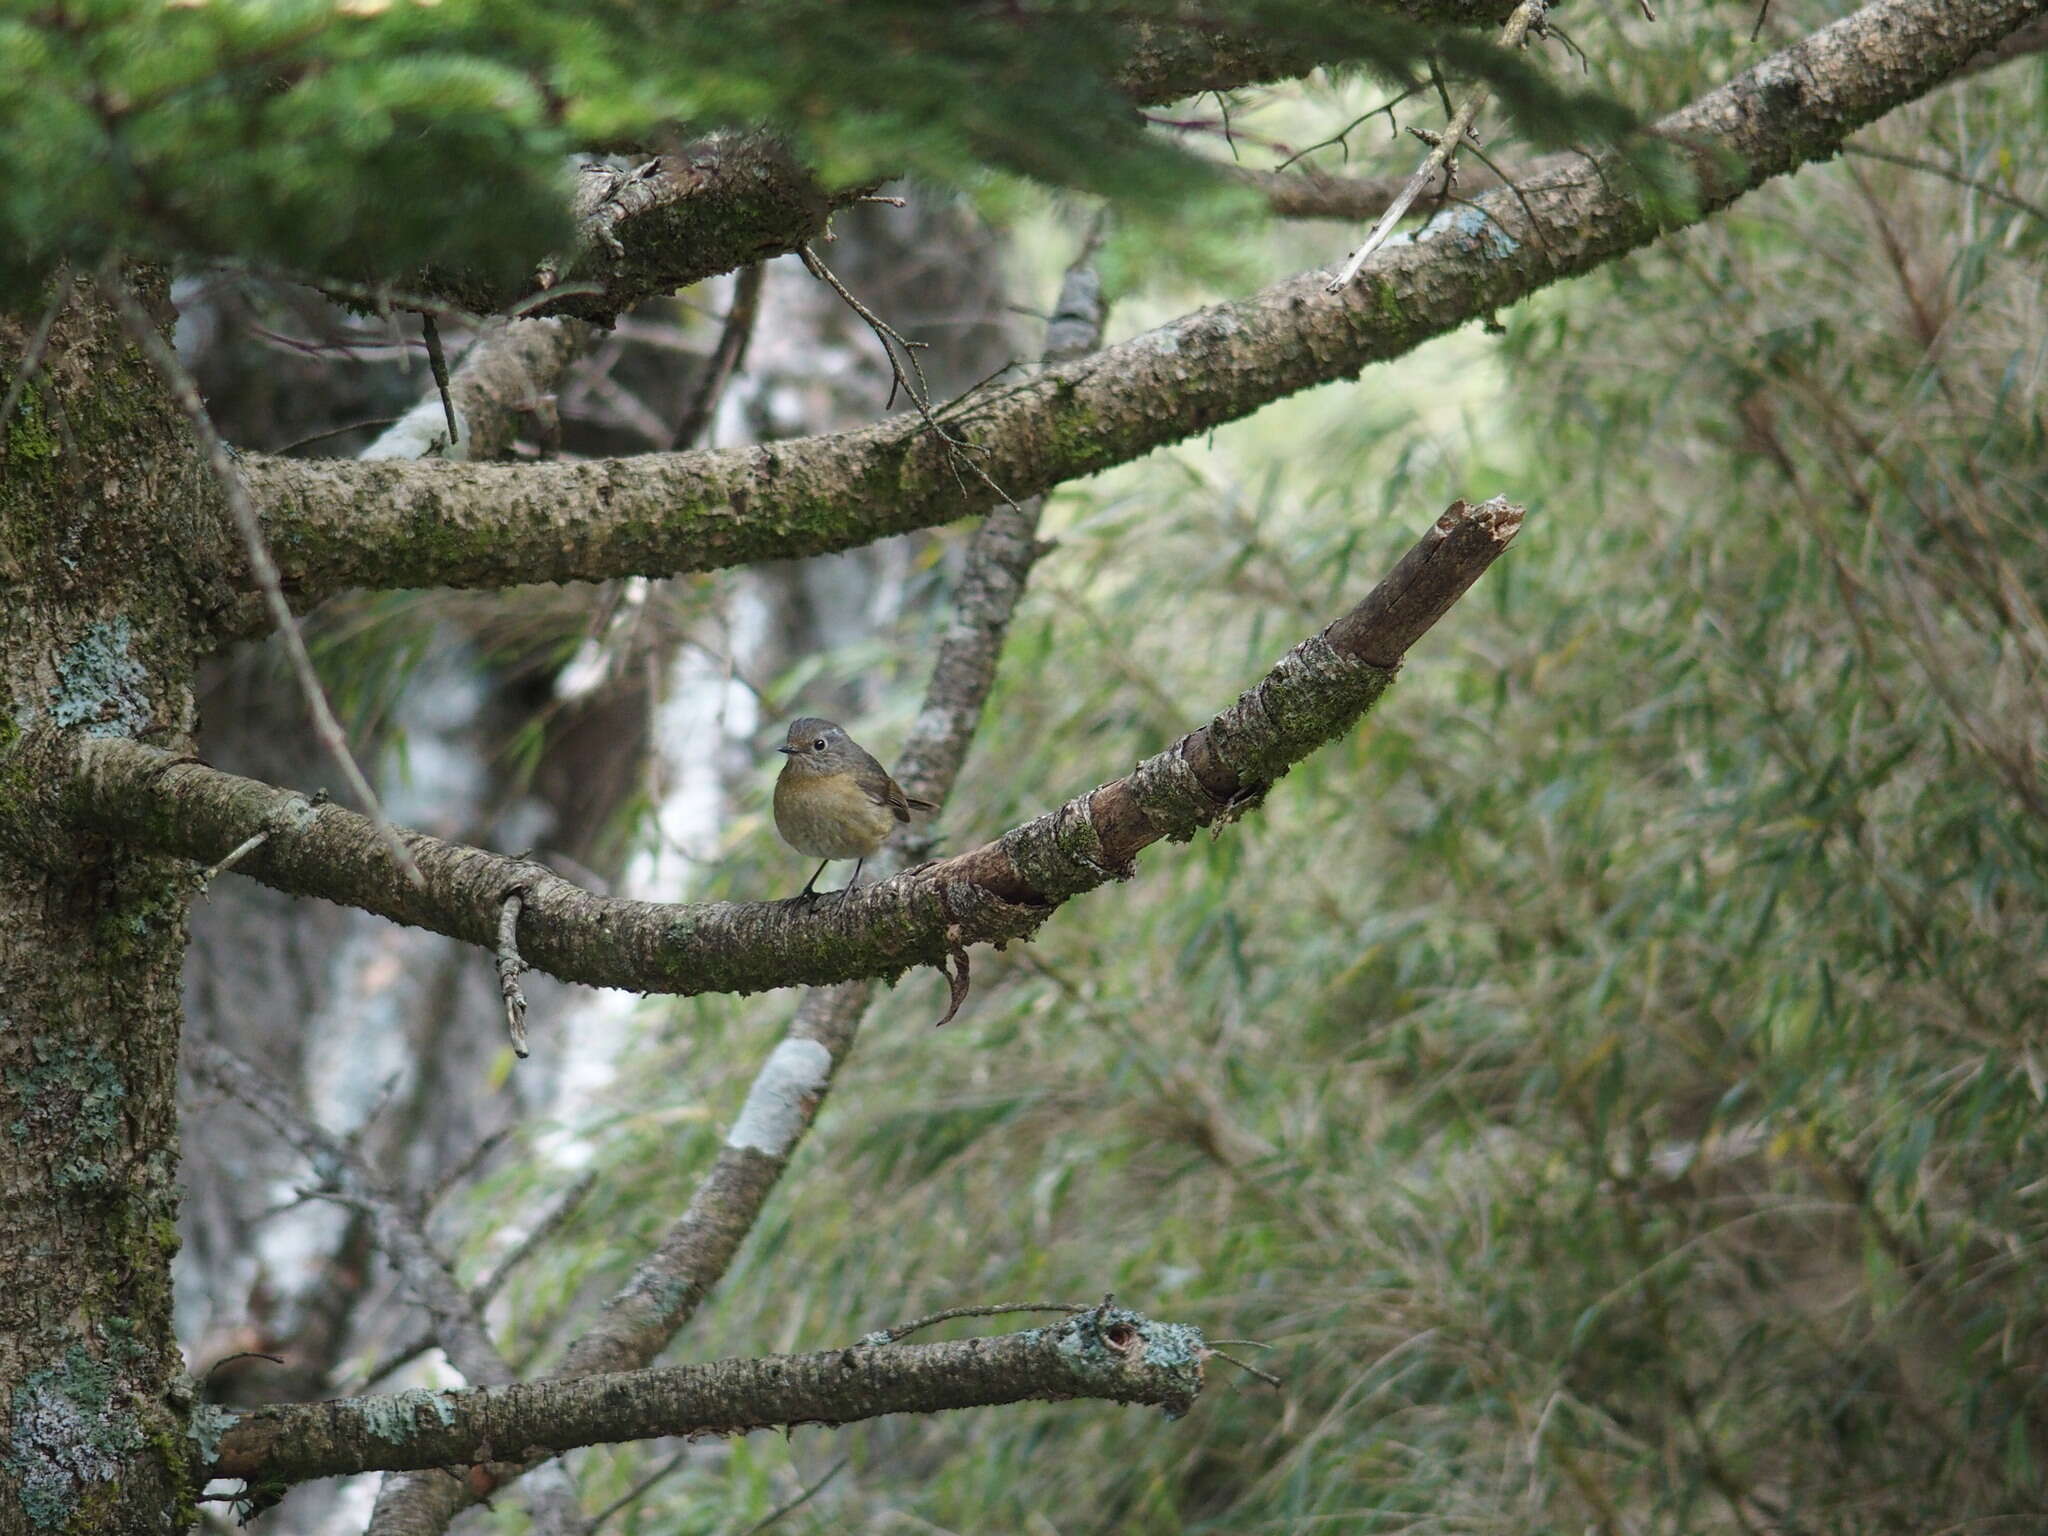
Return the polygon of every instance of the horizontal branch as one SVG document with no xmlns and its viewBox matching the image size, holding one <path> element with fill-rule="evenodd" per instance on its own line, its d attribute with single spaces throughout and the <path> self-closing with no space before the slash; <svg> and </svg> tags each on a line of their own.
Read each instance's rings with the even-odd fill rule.
<svg viewBox="0 0 2048 1536">
<path fill-rule="evenodd" d="M 664 574 L 836 550 L 955 518 L 980 506 L 970 493 L 980 474 L 1017 499 L 1140 456 L 1311 386 L 1345 377 L 1702 218 L 1766 179 L 1832 153 L 1853 130 L 1918 95 L 2042 10 L 2045 0 L 1876 0 L 1663 120 L 1654 132 L 1691 167 L 1695 199 L 1639 196 L 1640 181 L 1617 158 L 1587 159 L 1448 209 L 1409 241 L 1381 249 L 1350 288 L 1329 295 L 1325 271 L 1305 273 L 1236 302 L 1207 308 L 1113 348 L 988 388 L 939 412 L 950 432 L 972 443 L 973 469 L 963 470 L 913 415 L 854 432 L 719 451 L 545 465 L 369 464 L 251 458 L 243 466 L 289 590 L 302 605 L 347 587 L 482 586 Z"/>
<path fill-rule="evenodd" d="M 235 870 L 289 892 L 322 897 L 490 948 L 504 899 L 520 894 L 522 958 L 566 981 L 665 993 L 742 992 L 898 974 L 915 965 L 941 965 L 969 944 L 1027 938 L 1060 902 L 1111 879 L 1127 878 L 1135 853 L 1161 838 L 1188 839 L 1198 828 L 1235 817 L 1299 760 L 1349 729 L 1387 687 L 1407 650 L 1501 553 L 1520 527 L 1523 510 L 1498 499 L 1476 508 L 1455 502 L 1358 607 L 1291 651 L 1230 709 L 1136 769 L 981 847 L 812 907 L 784 902 L 665 904 L 596 896 L 540 865 L 410 832 L 404 839 L 425 882 L 408 883 L 364 816 L 116 737 L 60 737 L 46 743 L 48 781 L 65 785 L 58 811 L 142 847 L 211 864 L 261 830 L 268 834 Z"/>
<path fill-rule="evenodd" d="M 368 1471 L 424 1469 L 530 1457 L 586 1445 L 673 1436 L 726 1435 L 800 1424 L 838 1425 L 892 1414 L 1083 1398 L 1162 1407 L 1171 1418 L 1185 1414 L 1200 1393 L 1207 1349 L 1198 1330 L 1104 1305 L 1054 1325 L 1016 1333 L 922 1345 L 883 1344 L 452 1391 L 425 1391 L 235 1410 L 205 1408 L 204 1476 L 286 1484 Z"/>
</svg>

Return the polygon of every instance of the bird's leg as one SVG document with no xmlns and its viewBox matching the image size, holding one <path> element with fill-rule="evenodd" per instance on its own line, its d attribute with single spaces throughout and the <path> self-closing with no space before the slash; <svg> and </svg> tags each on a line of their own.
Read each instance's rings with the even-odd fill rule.
<svg viewBox="0 0 2048 1536">
<path fill-rule="evenodd" d="M 828 859 L 821 862 L 802 890 L 794 896 L 786 900 L 790 903 L 804 903 L 815 902 L 820 894 L 815 891 L 815 883 L 832 860 Z"/>
<path fill-rule="evenodd" d="M 847 884 L 838 894 L 844 896 L 853 890 L 858 881 L 859 875 L 864 864 L 864 858 L 856 860 L 855 869 Z"/>
</svg>

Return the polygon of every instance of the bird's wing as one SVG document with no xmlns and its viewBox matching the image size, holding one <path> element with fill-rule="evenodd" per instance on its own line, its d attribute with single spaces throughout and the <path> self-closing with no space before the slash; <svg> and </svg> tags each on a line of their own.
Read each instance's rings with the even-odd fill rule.
<svg viewBox="0 0 2048 1536">
<path fill-rule="evenodd" d="M 897 821 L 908 822 L 910 813 L 910 803 L 902 790 L 892 777 L 883 773 L 880 785 L 862 785 L 863 789 L 873 803 L 890 809 Z"/>
<path fill-rule="evenodd" d="M 875 805 L 888 807 L 898 822 L 909 823 L 912 810 L 924 812 L 935 812 L 940 808 L 935 804 L 924 799 L 907 796 L 893 778 L 885 776 L 886 789 L 880 790 L 870 789 L 866 792 Z"/>
</svg>

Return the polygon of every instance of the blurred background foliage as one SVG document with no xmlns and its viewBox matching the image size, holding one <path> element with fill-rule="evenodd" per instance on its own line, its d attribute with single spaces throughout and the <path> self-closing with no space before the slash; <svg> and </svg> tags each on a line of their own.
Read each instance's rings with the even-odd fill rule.
<svg viewBox="0 0 2048 1536">
<path fill-rule="evenodd" d="M 746 1256 L 696 1325 L 682 1357 L 815 1346 L 948 1304 L 1099 1294 L 1264 1343 L 1280 1394 L 1216 1362 L 1214 1390 L 1185 1424 L 1058 1406 L 792 1438 L 689 1459 L 614 1530 L 733 1531 L 850 1459 L 783 1529 L 1005 1531 L 1915 1532 L 2039 1530 L 2046 1519 L 2048 947 L 2048 652 L 2043 393 L 2041 70 L 2024 64 L 1904 112 L 1861 143 L 1963 170 L 2035 209 L 1921 171 L 1854 156 L 1771 189 L 1703 228 L 1413 358 L 1056 499 L 1057 550 L 1039 570 L 948 831 L 966 844 L 1158 749 L 1351 600 L 1445 500 L 1503 492 L 1533 508 L 1521 545 L 1421 648 L 1381 709 L 1220 839 L 1149 856 L 1142 877 L 1058 918 L 1031 948 L 980 964 L 968 1014 L 937 1036 L 938 983 L 910 980 L 890 993 Z M 619 1093 L 599 1198 L 514 1310 L 545 1318 L 571 1290 L 616 1285 L 709 1159 L 786 1001 L 649 1006 L 657 1036 Z M 913 602 L 895 639 L 826 663 L 895 680 L 867 735 L 884 751 L 908 724 L 938 608 Z M 765 769 L 737 817 L 715 890 L 746 895 L 796 878 L 764 828 Z M 625 1489 L 669 1454 L 634 1449 L 589 1462 L 592 1487 Z M 1314 254 L 1285 234 L 1257 254 Z"/>
<path fill-rule="evenodd" d="M 1180 1424 L 1094 1405 L 1018 1408 L 726 1444 L 594 1450 L 579 1462 L 589 1509 L 662 1477 L 604 1524 L 613 1533 L 740 1532 L 823 1479 L 779 1530 L 980 1532 L 2005 1533 L 2048 1528 L 2048 1037 L 2048 526 L 2043 404 L 2048 78 L 2028 60 L 1940 92 L 1860 136 L 1851 155 L 1761 191 L 1702 227 L 1363 377 L 1060 494 L 987 722 L 941 830 L 963 848 L 1159 749 L 1352 601 L 1450 498 L 1503 493 L 1532 509 L 1519 545 L 1423 645 L 1380 709 L 1219 838 L 1150 854 L 1139 877 L 1057 916 L 1033 945 L 976 960 L 973 1001 L 942 1034 L 937 979 L 907 978 L 872 1010 L 863 1041 L 744 1254 L 668 1359 L 822 1347 L 952 1304 L 1100 1296 L 1198 1324 L 1286 1381 L 1278 1392 L 1217 1361 L 1205 1400 Z M 504 1250 L 498 1224 L 597 1171 L 574 1216 L 503 1292 L 507 1353 L 542 1367 L 682 1209 L 791 1005 L 775 997 L 643 1003 L 616 1080 L 570 1124 L 539 1121 L 443 1217 L 473 1275 Z M 818 696 L 863 698 L 858 735 L 887 760 L 911 721 L 963 531 L 925 540 L 890 626 L 755 681 L 770 722 Z M 1253 229 L 1194 204 L 1169 249 L 1127 238 L 1113 253 L 1119 335 L 1268 275 L 1335 259 L 1352 233 L 1332 226 Z M 1617 8 L 1583 21 L 1589 85 L 1644 111 L 1682 101 L 1751 57 L 1747 5 L 1651 24 Z M 1385 96 L 1320 80 L 1238 102 L 1228 144 L 1191 109 L 1163 130 L 1197 155 L 1291 151 Z M 398 597 L 329 615 L 327 669 L 366 711 L 389 711 L 422 600 Z M 769 766 L 740 772 L 699 895 L 751 897 L 792 887 L 804 871 L 768 830 Z M 1048 296 L 1074 224 L 1061 198 L 1012 183 L 978 193 L 1010 229 L 1014 293 Z M 480 631 L 495 665 L 549 676 L 590 625 L 570 601 Z M 1326 169 L 1407 170 L 1417 152 L 1378 125 L 1314 156 Z M 683 632 L 720 604 L 718 577 L 667 592 L 663 620 Z M 1772 6 L 1761 45 L 1789 40 L 1830 8 Z M 643 794 L 611 826 L 620 847 L 654 838 Z M 547 738 L 531 724 L 502 751 L 543 762 Z M 512 1497 L 482 1523 L 516 1533 L 525 1517 Z M 1529 145 L 1504 132 L 1487 149 L 1509 167 Z"/>
</svg>

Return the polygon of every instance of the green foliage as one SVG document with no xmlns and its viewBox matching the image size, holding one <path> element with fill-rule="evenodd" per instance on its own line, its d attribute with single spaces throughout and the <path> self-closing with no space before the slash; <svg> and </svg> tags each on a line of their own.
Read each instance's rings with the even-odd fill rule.
<svg viewBox="0 0 2048 1536">
<path fill-rule="evenodd" d="M 769 128 L 836 187 L 907 173 L 958 187 L 997 172 L 1172 208 L 1206 184 L 1205 163 L 1144 132 L 1118 79 L 1149 23 L 1176 37 L 1206 25 L 1288 58 L 1327 59 L 1408 75 L 1427 47 L 1497 85 L 1519 119 L 1554 133 L 1596 137 L 1618 123 L 1613 108 L 1548 83 L 1544 72 L 1462 36 L 1440 37 L 1385 11 L 1284 0 L 1109 5 L 1071 0 L 1016 6 L 932 6 L 892 0 L 554 7 L 509 0 L 97 0 L 0 16 L 0 287 L 11 303 L 26 303 L 55 262 L 94 263 L 112 253 L 236 261 L 335 278 L 400 281 L 424 264 L 510 280 L 568 242 L 569 153 L 655 145 L 716 128 Z"/>
</svg>

